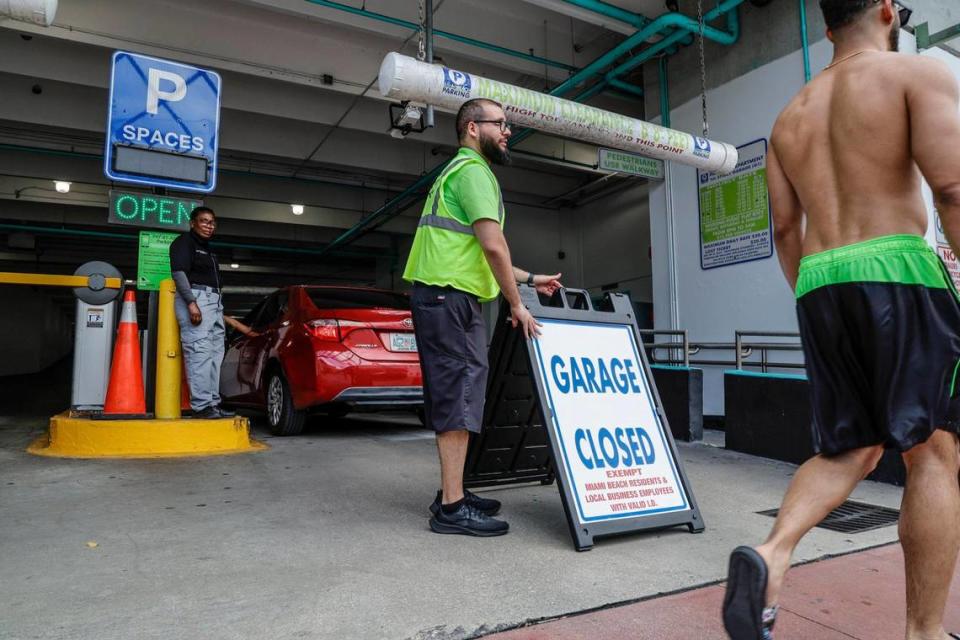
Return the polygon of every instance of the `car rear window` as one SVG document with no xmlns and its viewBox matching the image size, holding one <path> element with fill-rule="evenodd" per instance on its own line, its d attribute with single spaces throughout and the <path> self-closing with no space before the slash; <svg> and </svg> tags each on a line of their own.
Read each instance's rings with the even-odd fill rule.
<svg viewBox="0 0 960 640">
<path fill-rule="evenodd" d="M 410 306 L 409 297 L 403 294 L 381 291 L 351 290 L 323 289 L 308 289 L 306 291 L 314 305 L 319 309 L 355 309 L 378 308 L 409 310 Z"/>
</svg>

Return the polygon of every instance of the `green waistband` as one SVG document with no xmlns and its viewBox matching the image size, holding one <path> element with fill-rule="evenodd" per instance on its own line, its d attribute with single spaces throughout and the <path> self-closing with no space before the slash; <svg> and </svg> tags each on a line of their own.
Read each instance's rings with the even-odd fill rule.
<svg viewBox="0 0 960 640">
<path fill-rule="evenodd" d="M 860 282 L 889 283 L 924 286 L 937 289 L 954 288 L 937 255 L 921 236 L 892 234 L 810 255 L 801 259 L 796 294 L 797 299 L 820 287 L 836 284 Z"/>
</svg>

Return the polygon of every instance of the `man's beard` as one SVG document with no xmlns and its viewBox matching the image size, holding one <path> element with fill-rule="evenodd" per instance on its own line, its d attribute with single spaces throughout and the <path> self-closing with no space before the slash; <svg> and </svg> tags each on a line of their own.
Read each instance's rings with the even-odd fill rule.
<svg viewBox="0 0 960 640">
<path fill-rule="evenodd" d="M 895 52 L 899 51 L 900 24 L 898 19 L 893 26 L 890 33 L 889 38 L 890 51 Z"/>
<path fill-rule="evenodd" d="M 500 165 L 509 165 L 512 161 L 508 150 L 501 149 L 493 137 L 481 136 L 480 141 L 480 149 L 482 154 L 492 163 Z"/>
</svg>

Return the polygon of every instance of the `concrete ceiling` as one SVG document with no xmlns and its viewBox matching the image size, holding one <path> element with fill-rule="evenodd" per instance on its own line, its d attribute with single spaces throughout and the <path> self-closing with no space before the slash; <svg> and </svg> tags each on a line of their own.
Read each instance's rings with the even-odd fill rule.
<svg viewBox="0 0 960 640">
<path fill-rule="evenodd" d="M 111 53 L 119 48 L 214 68 L 223 75 L 220 160 L 222 169 L 217 191 L 208 198 L 230 222 L 223 230 L 239 237 L 251 233 L 264 240 L 297 246 L 327 242 L 455 151 L 451 116 L 439 113 L 436 128 L 400 141 L 388 135 L 387 107 L 374 82 L 383 55 L 396 49 L 414 55 L 417 43 L 410 30 L 301 0 L 60 0 L 55 22 L 48 28 L 0 18 L 0 209 L 0 223 L 72 225 L 108 229 L 98 210 L 109 187 L 101 168 Z M 580 68 L 623 39 L 621 34 L 521 0 L 435 0 L 435 28 Z M 590 189 L 576 190 L 599 177 L 581 166 L 549 164 L 519 154 L 516 166 L 499 172 L 509 204 L 558 210 L 562 194 L 594 195 Z M 568 71 L 437 37 L 434 50 L 446 65 L 541 91 L 568 78 Z M 587 165 L 596 163 L 596 148 L 538 134 L 520 146 L 539 155 Z M 360 240 L 359 252 L 401 246 L 415 226 L 416 205 L 401 218 Z M 342 0 L 345 4 L 417 23 L 416 0 Z M 603 93 L 591 104 L 642 117 L 642 99 Z M 377 282 L 375 258 L 359 258 L 338 276 L 368 283 Z M 21 193 L 16 204 L 2 205 L 25 186 L 45 184 L 52 178 L 72 180 L 78 187 L 65 196 L 37 188 Z M 46 254 L 55 270 L 54 254 L 65 268 L 85 250 L 79 242 L 74 255 L 59 245 L 70 241 L 61 236 Z M 260 279 L 295 274 L 296 261 L 278 262 L 265 254 L 256 259 L 275 268 Z M 666 10 L 658 1 L 620 1 L 611 4 L 655 16 Z M 0 238 L 0 271 L 23 266 L 22 252 L 5 252 Z M 28 202 L 57 204 L 52 219 L 44 222 L 43 208 L 29 209 Z M 305 202 L 309 216 L 291 217 L 288 203 Z"/>
</svg>

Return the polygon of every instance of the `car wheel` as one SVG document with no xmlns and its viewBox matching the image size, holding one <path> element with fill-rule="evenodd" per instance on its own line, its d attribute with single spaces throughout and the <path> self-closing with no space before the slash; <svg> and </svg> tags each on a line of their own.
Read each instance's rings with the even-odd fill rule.
<svg viewBox="0 0 960 640">
<path fill-rule="evenodd" d="M 304 410 L 297 410 L 294 406 L 288 383 L 281 374 L 275 372 L 270 374 L 267 390 L 267 402 L 266 413 L 271 432 L 277 436 L 289 436 L 301 434 L 304 425 L 306 413 Z"/>
</svg>

